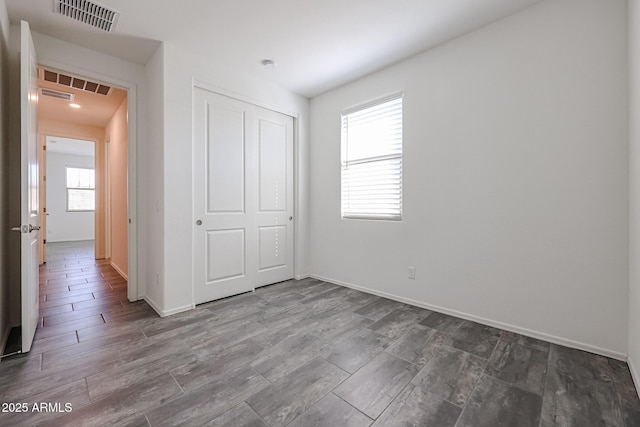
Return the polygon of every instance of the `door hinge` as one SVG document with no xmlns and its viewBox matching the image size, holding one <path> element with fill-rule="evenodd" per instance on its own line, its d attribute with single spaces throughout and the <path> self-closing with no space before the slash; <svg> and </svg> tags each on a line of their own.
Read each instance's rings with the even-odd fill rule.
<svg viewBox="0 0 640 427">
<path fill-rule="evenodd" d="M 46 213 L 46 207 L 43 207 L 43 213 Z"/>
<path fill-rule="evenodd" d="M 46 145 L 43 145 L 43 149 L 45 152 L 47 148 Z"/>
<path fill-rule="evenodd" d="M 47 242 L 45 238 L 43 241 L 43 244 L 45 244 L 45 246 Z"/>
</svg>

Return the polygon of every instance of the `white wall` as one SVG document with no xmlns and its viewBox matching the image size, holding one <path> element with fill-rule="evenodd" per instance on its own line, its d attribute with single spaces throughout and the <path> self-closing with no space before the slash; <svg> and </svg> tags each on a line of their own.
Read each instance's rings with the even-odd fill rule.
<svg viewBox="0 0 640 427">
<path fill-rule="evenodd" d="M 296 151 L 298 164 L 305 162 L 307 138 L 308 100 L 291 93 L 268 82 L 246 76 L 237 70 L 230 70 L 209 58 L 192 56 L 178 45 L 166 42 L 164 49 L 164 164 L 164 271 L 159 273 L 164 293 L 160 308 L 161 314 L 169 314 L 193 307 L 192 283 L 193 279 L 192 254 L 192 229 L 194 220 L 192 209 L 192 177 L 190 172 L 192 168 L 192 102 L 193 80 L 199 81 L 251 100 L 263 106 L 269 106 L 287 113 L 299 116 L 298 144 Z M 305 242 L 299 239 L 304 239 L 304 233 L 297 233 L 296 238 L 296 275 L 306 274 Z M 296 222 L 297 230 L 307 229 L 305 199 L 306 189 L 297 187 L 298 217 Z M 297 172 L 304 175 L 307 169 L 305 164 Z M 306 184 L 306 177 L 302 176 L 299 182 Z"/>
<path fill-rule="evenodd" d="M 68 212 L 66 208 L 66 167 L 74 167 L 95 169 L 95 160 L 93 156 L 81 156 L 47 151 L 46 160 L 47 179 L 46 183 L 47 213 L 47 243 L 58 242 L 88 240 L 93 240 L 95 235 L 95 212 Z M 93 144 L 91 141 L 86 143 Z"/>
<path fill-rule="evenodd" d="M 144 156 L 140 156 L 139 160 L 148 174 L 143 178 L 146 183 L 146 190 L 142 195 L 142 203 L 147 209 L 145 229 L 148 245 L 148 249 L 143 258 L 139 258 L 140 270 L 144 271 L 148 281 L 144 284 L 146 288 L 145 295 L 146 300 L 159 311 L 164 299 L 164 290 L 161 284 L 160 274 L 164 269 L 164 177 L 163 157 L 164 125 L 164 45 L 160 45 L 145 67 L 148 95 L 147 123 L 149 123 L 148 134 L 150 145 Z"/>
<path fill-rule="evenodd" d="M 629 345 L 629 364 L 638 388 L 640 391 L 640 253 L 640 74 L 640 0 L 629 0 L 629 59 L 630 71 L 629 76 L 630 92 L 630 148 L 629 159 L 630 169 L 629 173 L 630 181 L 629 195 L 630 209 L 630 231 L 629 275 L 630 283 L 629 308 L 629 331 L 628 335 Z"/>
<path fill-rule="evenodd" d="M 490 324 L 620 358 L 627 353 L 628 236 L 626 1 L 557 0 L 544 2 L 387 69 L 311 100 L 310 272 L 315 276 L 359 287 Z M 402 222 L 340 220 L 340 110 L 398 91 L 404 91 L 404 216 Z M 416 280 L 407 279 L 407 266 L 416 266 Z"/>
</svg>

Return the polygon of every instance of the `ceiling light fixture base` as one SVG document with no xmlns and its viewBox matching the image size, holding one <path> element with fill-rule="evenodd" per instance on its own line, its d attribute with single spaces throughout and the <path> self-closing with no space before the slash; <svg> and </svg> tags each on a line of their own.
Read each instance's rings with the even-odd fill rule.
<svg viewBox="0 0 640 427">
<path fill-rule="evenodd" d="M 266 69 L 271 70 L 275 69 L 277 67 L 277 63 L 273 60 L 269 59 L 262 60 L 262 64 Z"/>
</svg>

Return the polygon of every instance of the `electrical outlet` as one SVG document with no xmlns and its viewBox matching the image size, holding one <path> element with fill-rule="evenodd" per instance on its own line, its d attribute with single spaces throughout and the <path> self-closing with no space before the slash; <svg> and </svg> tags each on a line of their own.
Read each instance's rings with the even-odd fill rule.
<svg viewBox="0 0 640 427">
<path fill-rule="evenodd" d="M 411 279 L 415 279 L 415 269 L 416 271 L 415 267 L 409 267 L 408 270 L 408 278 Z"/>
</svg>

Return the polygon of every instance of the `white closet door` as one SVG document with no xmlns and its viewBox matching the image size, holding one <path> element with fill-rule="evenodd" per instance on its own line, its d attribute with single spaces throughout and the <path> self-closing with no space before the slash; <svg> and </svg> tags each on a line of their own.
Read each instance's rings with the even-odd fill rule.
<svg viewBox="0 0 640 427">
<path fill-rule="evenodd" d="M 276 112 L 257 108 L 258 186 L 257 184 L 258 201 L 256 221 L 258 240 L 258 262 L 256 286 L 262 286 L 293 278 L 293 134 L 293 118 Z"/>
<path fill-rule="evenodd" d="M 201 303 L 249 291 L 258 286 L 289 279 L 293 276 L 292 224 L 293 166 L 293 120 L 289 117 L 196 87 L 194 97 L 194 229 L 194 303 Z"/>
</svg>

